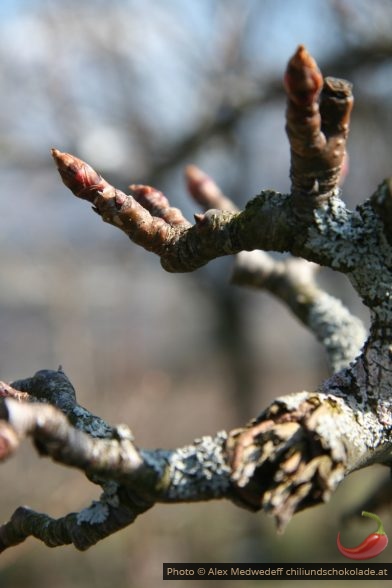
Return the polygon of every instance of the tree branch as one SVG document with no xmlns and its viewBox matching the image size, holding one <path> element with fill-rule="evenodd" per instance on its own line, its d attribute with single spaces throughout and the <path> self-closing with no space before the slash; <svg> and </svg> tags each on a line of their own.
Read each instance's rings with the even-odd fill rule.
<svg viewBox="0 0 392 588">
<path fill-rule="evenodd" d="M 264 289 L 282 301 L 291 311 L 315 336 L 318 341 L 322 344 L 326 351 L 332 374 L 347 366 L 357 357 L 366 339 L 366 330 L 361 320 L 351 314 L 349 310 L 336 298 L 330 295 L 317 286 L 315 279 L 315 271 L 318 267 L 299 258 L 292 258 L 282 261 L 275 260 L 263 251 L 237 253 L 231 283 L 238 285 Z"/>
<path fill-rule="evenodd" d="M 362 321 L 352 315 L 342 303 L 319 288 L 316 283 L 316 273 L 319 267 L 315 264 L 299 258 L 289 258 L 281 262 L 264 251 L 256 250 L 251 252 L 243 251 L 236 255 L 231 280 L 233 284 L 258 288 L 266 290 L 286 304 L 291 311 L 315 336 L 320 343 L 325 347 L 332 371 L 336 372 L 345 367 L 357 357 L 366 338 L 366 331 Z M 227 198 L 213 180 L 195 165 L 186 167 L 185 174 L 187 187 L 194 200 L 206 210 L 211 208 L 236 212 L 238 210 L 235 204 Z"/>
<path fill-rule="evenodd" d="M 324 81 L 316 63 L 303 46 L 300 46 L 288 65 L 285 76 L 285 84 L 288 97 L 288 103 L 286 115 L 287 122 L 286 129 L 291 149 L 291 174 L 293 196 L 298 200 L 297 206 L 301 206 L 303 197 L 308 204 L 310 195 L 317 206 L 317 199 L 333 191 L 338 185 L 345 153 L 345 148 L 353 102 L 350 82 L 328 77 Z"/>
<path fill-rule="evenodd" d="M 41 455 L 48 455 L 58 462 L 81 469 L 93 481 L 100 484 L 104 490 L 100 500 L 78 514 L 73 513 L 57 521 L 28 509 L 18 509 L 8 523 L 0 527 L 0 544 L 3 550 L 33 534 L 50 546 L 72 543 L 81 550 L 86 548 L 105 536 L 133 522 L 136 516 L 157 502 L 178 502 L 227 498 L 239 505 L 254 510 L 262 509 L 274 515 L 280 528 L 284 527 L 295 512 L 328 499 L 340 481 L 354 470 L 376 462 L 389 464 L 392 441 L 390 433 L 392 407 L 388 389 L 381 383 L 383 393 L 374 398 L 371 378 L 375 378 L 373 356 L 380 343 L 368 343 L 363 356 L 351 367 L 336 374 L 316 392 L 301 392 L 279 398 L 258 417 L 243 428 L 202 438 L 185 447 L 173 450 L 138 450 L 128 429 L 121 426 L 113 429 L 111 438 L 94 437 L 74 428 L 57 408 L 44 404 L 26 404 L 11 397 L 2 400 L 0 416 L 12 429 L 19 440 L 30 435 Z M 57 380 L 57 372 L 46 371 L 46 381 Z M 0 447 L 4 447 L 3 429 L 0 429 Z M 9 457 L 9 451 L 0 456 Z M 381 382 L 377 374 L 377 386 Z"/>
<path fill-rule="evenodd" d="M 77 404 L 74 388 L 62 370 L 37 372 L 34 377 L 0 386 L 0 455 L 4 460 L 16 450 L 21 439 L 30 436 L 40 454 L 83 471 L 91 481 L 103 487 L 103 495 L 87 509 L 56 520 L 25 508 L 18 509 L 7 523 L 0 527 L 0 551 L 33 535 L 51 546 L 72 543 L 81 550 L 128 524 L 156 502 L 177 502 L 226 498 L 250 510 L 262 509 L 274 515 L 281 529 L 295 512 L 328 499 L 340 481 L 354 470 L 376 463 L 390 465 L 392 445 L 392 369 L 391 336 L 392 258 L 390 210 L 390 182 L 384 182 L 373 196 L 354 211 L 347 210 L 337 187 L 344 155 L 352 99 L 348 83 L 331 79 L 323 81 L 314 60 L 300 46 L 290 63 L 285 80 L 288 91 L 287 126 L 292 156 L 292 192 L 286 195 L 268 190 L 251 200 L 243 211 L 238 213 L 219 189 L 193 169 L 187 177 L 190 191 L 203 206 L 212 204 L 216 207 L 196 216 L 193 227 L 178 210 L 171 207 L 165 196 L 151 187 L 132 186 L 132 196 L 115 189 L 83 161 L 53 149 L 53 155 L 64 183 L 80 198 L 87 200 L 104 220 L 123 230 L 133 241 L 160 256 L 163 267 L 169 271 L 191 271 L 219 256 L 260 249 L 285 251 L 345 273 L 371 312 L 370 335 L 359 356 L 349 365 L 361 338 L 361 325 L 333 299 L 314 286 L 313 270 L 302 261 L 275 262 L 261 251 L 262 281 L 274 294 L 280 296 L 325 344 L 333 364 L 345 366 L 312 392 L 303 391 L 278 398 L 247 426 L 198 439 L 185 447 L 168 450 L 144 450 L 137 447 L 128 426 L 112 427 Z M 343 341 L 355 334 L 358 342 Z"/>
</svg>

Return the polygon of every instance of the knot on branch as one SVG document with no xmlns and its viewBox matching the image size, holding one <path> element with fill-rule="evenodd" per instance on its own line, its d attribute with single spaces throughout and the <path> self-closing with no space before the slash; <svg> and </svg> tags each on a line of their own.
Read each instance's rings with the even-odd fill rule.
<svg viewBox="0 0 392 588">
<path fill-rule="evenodd" d="M 229 457 L 232 469 L 231 477 L 237 500 L 252 510 L 263 509 L 275 516 L 279 529 L 283 529 L 289 521 L 294 513 L 305 508 L 328 500 L 332 492 L 343 477 L 345 470 L 346 454 L 343 443 L 338 443 L 333 447 L 321 439 L 318 430 L 319 423 L 325 420 L 330 407 L 314 396 L 307 395 L 306 399 L 299 403 L 295 409 L 289 410 L 287 405 L 276 402 L 259 418 L 249 424 L 247 428 L 232 431 L 228 444 Z"/>
</svg>

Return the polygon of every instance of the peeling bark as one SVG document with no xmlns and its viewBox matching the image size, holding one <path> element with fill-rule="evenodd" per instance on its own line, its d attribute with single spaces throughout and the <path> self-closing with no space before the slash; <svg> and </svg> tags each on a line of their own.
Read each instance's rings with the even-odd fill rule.
<svg viewBox="0 0 392 588">
<path fill-rule="evenodd" d="M 32 535 L 52 547 L 71 543 L 83 550 L 130 523 L 156 503 L 228 499 L 245 508 L 270 512 L 282 529 L 297 511 L 328 500 L 342 479 L 353 471 L 377 463 L 390 466 L 392 446 L 392 344 L 392 293 L 391 180 L 382 183 L 371 198 L 353 211 L 347 210 L 338 186 L 345 155 L 345 149 L 353 100 L 349 82 L 332 78 L 323 79 L 314 60 L 301 45 L 290 62 L 284 79 L 288 94 L 287 129 L 291 150 L 291 193 L 283 194 L 265 189 L 240 211 L 201 170 L 191 166 L 187 171 L 188 190 L 205 211 L 196 215 L 192 226 L 161 192 L 147 186 L 133 186 L 129 196 L 110 185 L 92 167 L 73 156 L 54 149 L 52 153 L 63 181 L 77 197 L 89 201 L 103 220 L 121 229 L 132 241 L 159 256 L 163 267 L 170 272 L 192 271 L 219 256 L 237 254 L 234 282 L 262 287 L 281 299 L 324 345 L 334 373 L 314 391 L 302 391 L 278 398 L 246 426 L 197 439 L 182 448 L 149 450 L 138 447 L 127 425 L 113 427 L 78 404 L 74 388 L 63 371 L 40 370 L 33 377 L 0 386 L 0 459 L 10 458 L 23 438 L 30 436 L 40 454 L 84 472 L 92 482 L 102 487 L 102 496 L 85 509 L 56 520 L 21 506 L 0 529 L 0 552 Z M 371 328 L 365 345 L 363 325 L 338 302 L 315 284 L 315 263 L 345 273 L 371 313 Z M 276 262 L 266 251 L 283 251 L 302 258 Z"/>
</svg>

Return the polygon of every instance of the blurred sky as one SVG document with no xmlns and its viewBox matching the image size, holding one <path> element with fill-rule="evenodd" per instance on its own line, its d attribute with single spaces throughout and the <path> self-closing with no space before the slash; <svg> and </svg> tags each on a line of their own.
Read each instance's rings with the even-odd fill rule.
<svg viewBox="0 0 392 588">
<path fill-rule="evenodd" d="M 172 0 L 162 3 L 152 0 L 115 0 L 109 4 L 96 0 L 60 2 L 16 0 L 1 3 L 2 19 L 0 25 L 0 77 L 3 89 L 0 114 L 0 169 L 4 194 L 19 193 L 19 198 L 3 198 L 0 230 L 4 245 L 16 236 L 13 228 L 22 205 L 31 220 L 31 229 L 18 234 L 18 242 L 33 247 L 41 246 L 42 225 L 61 236 L 64 232 L 75 239 L 96 237 L 97 219 L 87 219 L 87 214 L 67 196 L 58 181 L 49 154 L 50 146 L 76 152 L 125 188 L 127 183 L 147 181 L 153 169 L 180 140 L 219 119 L 224 120 L 234 106 L 263 95 L 270 82 L 282 79 L 286 61 L 299 43 L 304 43 L 319 61 L 325 62 L 343 50 L 347 40 L 336 12 L 336 3 L 319 0 L 268 0 L 262 1 Z M 284 103 L 282 94 L 278 109 L 250 110 L 235 132 L 234 143 L 218 141 L 205 143 L 201 160 L 225 187 L 234 190 L 244 163 L 234 151 L 240 146 L 247 170 L 242 179 L 243 192 L 240 196 L 242 203 L 267 184 L 280 189 L 288 189 L 288 147 L 284 131 Z M 176 204 L 179 198 L 187 213 L 195 210 L 184 196 L 178 168 L 174 167 L 168 181 Z M 45 202 L 45 215 L 39 213 L 41 203 Z"/>
<path fill-rule="evenodd" d="M 7 374 L 13 371 L 20 338 L 11 326 L 10 308 L 41 313 L 38 323 L 44 330 L 56 315 L 47 311 L 74 299 L 76 289 L 86 317 L 92 308 L 113 308 L 128 287 L 139 306 L 143 271 L 156 272 L 156 286 L 151 292 L 170 291 L 170 297 L 155 296 L 138 315 L 140 332 L 144 321 L 151 331 L 156 324 L 144 319 L 153 311 L 158 316 L 172 316 L 186 296 L 189 316 L 197 316 L 198 305 L 203 313 L 215 313 L 207 285 L 227 284 L 230 261 L 215 261 L 193 276 L 169 276 L 161 272 L 157 258 L 133 246 L 116 229 L 104 225 L 85 203 L 74 198 L 61 183 L 49 153 L 52 145 L 86 159 L 118 187 L 126 190 L 128 184 L 155 182 L 190 219 L 196 208 L 184 190 L 183 165 L 193 161 L 206 170 L 241 207 L 262 188 L 289 189 L 289 150 L 284 128 L 285 101 L 281 82 L 286 62 L 300 42 L 306 45 L 322 66 L 346 72 L 353 79 L 356 102 L 349 145 L 350 171 L 343 193 L 350 206 L 362 201 L 390 171 L 388 130 L 392 125 L 390 59 L 391 2 L 379 0 L 370 6 L 363 0 L 300 0 L 294 3 L 287 0 L 197 0 L 160 2 L 153 0 L 78 1 L 17 0 L 1 3 L 0 40 L 0 169 L 1 191 L 0 239 L 3 317 L 6 341 L 3 364 Z M 366 313 L 344 280 L 327 273 L 328 289 L 338 287 L 338 294 L 364 317 Z M 65 344 L 49 354 L 50 361 L 61 363 L 63 353 L 72 366 L 71 352 Z M 193 328 L 208 333 L 209 321 L 195 321 Z M 25 353 L 29 365 L 36 365 L 35 353 Z M 200 292 L 192 297 L 196 282 L 205 295 L 201 304 Z M 251 293 L 246 306 L 258 308 Z M 65 300 L 55 302 L 60 292 Z M 277 337 L 282 350 L 286 343 Z"/>
<path fill-rule="evenodd" d="M 23 115 L 14 120 L 14 133 L 34 136 L 34 149 L 47 149 L 48 140 L 54 140 L 59 133 L 52 115 L 53 105 L 44 116 L 49 78 L 56 84 L 64 76 L 72 96 L 84 110 L 83 123 L 88 126 L 90 116 L 96 125 L 107 129 L 101 140 L 105 145 L 105 154 L 94 156 L 98 159 L 106 157 L 108 167 L 123 164 L 117 143 L 122 140 L 118 123 L 114 133 L 112 126 L 116 121 L 116 112 L 109 109 L 114 99 L 105 103 L 107 89 L 101 86 L 113 84 L 114 93 L 122 89 L 114 71 L 112 81 L 108 70 L 101 67 L 97 47 L 104 50 L 102 61 L 108 59 L 112 50 L 117 58 L 128 60 L 134 54 L 136 83 L 129 83 L 129 100 L 140 103 L 137 108 L 149 111 L 149 115 L 169 137 L 181 135 L 186 126 L 193 123 L 200 107 L 199 93 L 190 82 L 192 75 L 196 84 L 198 71 L 188 65 L 190 56 L 200 69 L 202 64 L 212 71 L 218 66 L 223 27 L 233 27 L 229 16 L 236 12 L 244 24 L 246 35 L 242 42 L 242 58 L 250 64 L 250 73 L 275 76 L 284 70 L 287 59 L 300 41 L 316 54 L 324 58 L 341 49 L 336 24 L 329 3 L 321 0 L 301 0 L 295 3 L 284 0 L 267 0 L 261 3 L 254 1 L 226 3 L 228 16 L 225 24 L 225 3 L 207 0 L 183 2 L 176 0 L 160 3 L 155 0 L 111 1 L 110 13 L 115 25 L 111 31 L 105 16 L 105 3 L 87 1 L 79 5 L 71 29 L 67 25 L 71 17 L 66 2 L 56 4 L 39 0 L 17 1 L 2 4 L 3 16 L 0 45 L 4 55 L 6 72 L 18 79 L 19 84 L 3 97 L 8 115 L 18 106 Z M 321 21 L 328 34 L 321 34 L 316 21 Z M 103 113 L 104 120 L 95 120 L 97 111 Z M 60 16 L 63 10 L 66 16 L 61 27 Z M 87 137 L 84 142 L 88 145 L 93 141 Z M 258 18 L 257 26 L 251 21 Z"/>
<path fill-rule="evenodd" d="M 48 345 L 45 329 L 54 322 L 61 331 L 55 308 L 79 301 L 87 318 L 93 309 L 113 308 L 129 288 L 133 302 L 129 304 L 130 330 L 150 332 L 145 350 L 145 359 L 155 340 L 154 330 L 159 323 L 165 334 L 164 316 L 173 316 L 186 298 L 186 317 L 215 315 L 208 288 L 227 284 L 230 260 L 215 261 L 193 276 L 169 276 L 161 272 L 157 258 L 131 245 L 121 233 L 102 223 L 85 202 L 77 201 L 62 184 L 49 154 L 52 145 L 86 159 L 118 187 L 126 190 L 128 183 L 155 183 L 191 219 L 196 207 L 184 190 L 183 165 L 192 161 L 203 167 L 240 206 L 262 188 L 289 189 L 289 150 L 284 128 L 285 100 L 281 83 L 286 62 L 300 42 L 305 44 L 327 72 L 333 67 L 350 73 L 355 83 L 356 103 L 349 146 L 350 172 L 343 194 L 350 206 L 362 201 L 390 170 L 388 129 L 392 124 L 388 51 L 390 43 L 391 4 L 382 0 L 372 3 L 371 11 L 364 0 L 236 1 L 182 0 L 116 0 L 109 3 L 96 0 L 60 2 L 18 0 L 1 3 L 0 40 L 0 78 L 3 91 L 0 98 L 0 171 L 1 187 L 0 244 L 4 338 L 3 368 L 9 378 L 14 371 L 21 336 L 10 311 L 36 312 L 42 346 L 25 354 L 27 366 L 50 367 L 37 364 L 36 351 L 49 345 L 47 361 L 80 366 L 63 338 L 53 334 L 54 341 L 64 340 L 64 344 Z M 327 273 L 328 289 L 334 290 L 364 318 L 367 314 L 343 278 Z M 190 329 L 208 338 L 211 321 L 190 320 L 182 326 L 185 339 Z M 251 321 L 262 321 L 256 294 L 245 295 Z M 105 319 L 108 328 L 109 316 L 97 310 L 92 323 Z M 270 343 L 278 330 L 265 328 Z M 141 310 L 140 290 L 149 303 Z M 144 284 L 156 283 L 148 297 Z M 275 335 L 281 350 L 288 343 Z M 91 348 L 96 348 L 95 334 L 90 335 Z M 113 325 L 109 336 L 114 339 L 118 336 Z M 161 291 L 171 292 L 170 296 L 154 296 Z M 145 319 L 154 312 L 155 322 Z M 261 329 L 254 340 L 260 343 Z"/>
<path fill-rule="evenodd" d="M 191 220 L 196 208 L 184 190 L 183 165 L 192 161 L 204 168 L 241 207 L 262 188 L 289 189 L 289 150 L 284 128 L 285 100 L 281 84 L 286 62 L 300 43 L 304 43 L 329 75 L 343 74 L 353 81 L 356 100 L 349 143 L 350 171 L 342 194 L 351 207 L 367 198 L 382 179 L 390 174 L 390 139 L 392 131 L 392 3 L 388 0 L 195 0 L 1 0 L 0 5 L 0 376 L 6 380 L 30 376 L 38 369 L 64 367 L 76 387 L 80 401 L 111 422 L 124 421 L 131 425 L 140 443 L 151 447 L 185 443 L 193 437 L 240 425 L 261 410 L 272 397 L 299 389 L 313 389 L 327 373 L 324 355 L 311 336 L 277 301 L 262 293 L 228 288 L 231 260 L 219 260 L 192 275 L 170 275 L 162 271 L 157 258 L 131 244 L 122 233 L 100 221 L 87 204 L 74 198 L 60 181 L 50 156 L 52 145 L 86 159 L 119 188 L 126 190 L 128 184 L 154 182 Z M 269 526 L 268 539 L 260 546 L 260 529 L 250 516 L 231 508 L 201 505 L 146 516 L 136 535 L 133 529 L 108 543 L 109 553 L 97 551 L 101 556 L 58 555 L 59 562 L 72 561 L 60 577 L 53 563 L 51 584 L 42 582 L 42 569 L 48 570 L 47 550 L 30 560 L 32 575 L 21 550 L 22 567 L 15 565 L 11 571 L 24 587 L 28 577 L 32 586 L 75 586 L 71 571 L 83 569 L 95 578 L 95 587 L 111 586 L 117 570 L 125 586 L 156 586 L 163 559 L 209 556 L 230 560 L 252 548 L 262 558 L 297 557 L 305 551 L 317 560 L 326 530 L 334 540 L 338 507 L 322 510 L 315 542 L 300 518 L 280 543 Z M 2 515 L 5 519 L 19 502 L 45 509 L 49 500 L 37 481 L 37 458 L 32 452 L 4 466 Z M 51 463 L 40 478 L 54 490 L 51 506 L 58 514 L 78 507 L 88 493 L 63 473 L 53 476 Z M 323 284 L 366 320 L 367 313 L 345 278 L 328 271 L 320 273 Z M 244 373 L 252 374 L 253 382 L 233 385 L 238 355 Z M 363 485 L 356 482 L 345 498 L 351 504 Z M 146 551 L 159 570 L 142 569 Z M 119 561 L 113 553 L 133 552 L 133 559 Z M 110 571 L 111 584 L 101 579 L 104 564 Z M 28 482 L 18 484 L 21 467 Z M 311 525 L 311 513 L 304 518 Z"/>
</svg>

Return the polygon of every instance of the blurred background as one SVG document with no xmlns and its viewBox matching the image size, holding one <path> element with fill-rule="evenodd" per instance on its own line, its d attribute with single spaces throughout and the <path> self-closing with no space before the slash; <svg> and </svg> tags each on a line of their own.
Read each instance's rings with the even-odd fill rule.
<svg viewBox="0 0 392 588">
<path fill-rule="evenodd" d="M 156 185 L 191 219 L 196 209 L 184 187 L 183 167 L 192 161 L 208 172 L 240 207 L 263 188 L 289 190 L 289 150 L 284 129 L 285 100 L 281 82 L 286 62 L 300 43 L 306 44 L 325 74 L 352 80 L 356 99 L 349 144 L 350 172 L 344 187 L 344 198 L 351 208 L 369 196 L 383 178 L 391 174 L 390 144 L 392 129 L 392 3 L 388 0 L 263 0 L 85 0 L 2 0 L 0 7 L 0 208 L 0 379 L 7 381 L 28 376 L 43 368 L 55 369 L 61 364 L 77 389 L 79 402 L 112 423 L 129 423 L 140 446 L 169 448 L 189 443 L 195 437 L 242 425 L 278 395 L 302 389 L 312 390 L 328 373 L 324 351 L 287 310 L 265 293 L 229 286 L 232 259 L 218 260 L 191 275 L 165 274 L 155 257 L 134 245 L 119 231 L 102 223 L 85 202 L 75 199 L 61 183 L 50 156 L 50 146 L 72 152 L 92 164 L 112 183 L 124 190 L 130 182 Z M 312 562 L 343 561 L 334 545 L 342 513 L 355 507 L 387 472 L 377 467 L 350 476 L 327 505 L 297 515 L 282 536 L 277 536 L 273 521 L 262 514 L 251 514 L 226 503 L 156 506 L 127 529 L 82 554 L 69 547 L 51 551 L 32 539 L 0 556 L 0 586 L 7 587 L 105 588 L 110 586 L 153 587 L 162 585 L 162 562 Z M 0 518 L 5 521 L 20 503 L 56 516 L 84 507 L 98 492 L 80 474 L 40 459 L 27 443 L 13 459 L 1 466 Z M 367 312 L 344 277 L 322 269 L 319 281 L 367 322 Z M 362 520 L 344 529 L 345 543 L 355 545 L 371 526 Z M 382 511 L 386 531 L 392 531 L 392 516 Z M 392 561 L 387 551 L 383 561 Z"/>
</svg>

